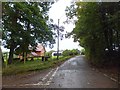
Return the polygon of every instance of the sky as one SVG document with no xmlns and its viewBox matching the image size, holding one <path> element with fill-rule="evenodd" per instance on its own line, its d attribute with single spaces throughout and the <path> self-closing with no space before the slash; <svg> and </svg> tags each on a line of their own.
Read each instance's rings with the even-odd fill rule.
<svg viewBox="0 0 120 90">
<path fill-rule="evenodd" d="M 70 4 L 71 0 L 58 0 L 57 2 L 53 4 L 49 11 L 49 16 L 52 20 L 53 18 L 54 23 L 57 24 L 58 24 L 58 19 L 60 19 L 59 26 L 64 26 L 65 28 L 65 32 L 68 31 L 66 32 L 71 32 L 73 30 L 74 26 L 72 23 L 68 24 L 63 24 L 63 23 L 66 19 L 65 12 L 66 6 L 70 6 Z M 80 47 L 78 42 L 73 42 L 74 39 L 72 38 L 68 38 L 70 39 L 63 38 L 65 39 L 61 40 L 60 39 L 59 50 L 72 49 L 77 49 L 81 50 L 83 48 L 81 47 Z M 46 51 L 54 50 L 57 51 L 57 43 L 56 43 L 52 49 L 50 49 L 48 45 L 48 47 L 46 47 Z M 2 47 L 1 47 L 3 52 L 9 51 L 9 50 Z M 57 42 L 57 40 L 55 41 Z"/>
<path fill-rule="evenodd" d="M 65 32 L 68 31 L 66 32 L 71 32 L 73 30 L 74 26 L 72 23 L 68 24 L 66 24 L 62 23 L 66 20 L 66 17 L 65 12 L 66 6 L 70 6 L 70 4 L 71 0 L 60 0 L 58 1 L 52 5 L 52 6 L 49 12 L 49 17 L 53 19 L 54 23 L 58 24 L 56 23 L 58 23 L 58 19 L 60 19 L 59 26 L 64 26 L 65 28 Z M 81 50 L 83 48 L 80 47 L 78 42 L 73 42 L 74 39 L 72 38 L 68 39 L 64 38 L 65 39 L 61 40 L 60 39 L 59 50 L 72 49 L 77 49 Z M 46 49 L 48 51 L 53 50 L 57 50 L 57 45 L 56 43 L 52 49 L 51 50 L 48 46 Z M 56 41 L 57 43 L 57 40 Z"/>
</svg>

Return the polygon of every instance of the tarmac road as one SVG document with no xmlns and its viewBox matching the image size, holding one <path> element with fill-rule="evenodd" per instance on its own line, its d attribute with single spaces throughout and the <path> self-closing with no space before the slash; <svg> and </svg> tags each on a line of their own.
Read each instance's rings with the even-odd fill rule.
<svg viewBox="0 0 120 90">
<path fill-rule="evenodd" d="M 117 88 L 117 83 L 106 77 L 101 73 L 99 72 L 93 71 L 91 67 L 89 66 L 84 57 L 85 56 L 77 56 L 73 58 L 72 58 L 67 61 L 62 65 L 59 68 L 56 72 L 56 74 L 51 82 L 52 83 L 48 86 L 51 88 Z"/>
<path fill-rule="evenodd" d="M 44 72 L 37 72 L 36 74 L 32 75 L 31 76 L 26 78 L 27 77 L 22 78 L 22 76 L 19 80 L 19 78 L 15 79 L 15 78 L 10 81 L 7 83 L 8 80 L 4 77 L 3 80 L 3 87 L 8 87 L 31 88 L 118 88 L 117 83 L 106 77 L 101 73 L 93 70 L 88 64 L 84 56 L 77 56 L 68 60 L 60 66 L 56 68 L 47 70 Z"/>
</svg>

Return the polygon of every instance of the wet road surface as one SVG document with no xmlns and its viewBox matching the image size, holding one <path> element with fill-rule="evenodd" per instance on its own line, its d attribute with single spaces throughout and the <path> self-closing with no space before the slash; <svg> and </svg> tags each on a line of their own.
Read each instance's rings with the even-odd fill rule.
<svg viewBox="0 0 120 90">
<path fill-rule="evenodd" d="M 104 76 L 102 73 L 94 71 L 89 66 L 84 58 L 84 56 L 78 56 L 73 58 L 72 58 L 67 61 L 62 65 L 59 68 L 56 73 L 56 74 L 51 82 L 53 82 L 48 86 L 51 88 L 117 88 L 117 83 Z"/>
<path fill-rule="evenodd" d="M 117 83 L 106 77 L 101 73 L 93 70 L 92 69 L 88 64 L 84 56 L 77 56 L 68 60 L 59 67 L 45 71 L 44 73 L 38 73 L 29 77 L 25 78 L 21 78 L 18 83 L 16 80 L 16 82 L 9 85 L 7 85 L 11 83 L 6 83 L 4 80 L 4 87 L 17 87 L 21 88 L 25 87 L 32 88 L 117 88 Z M 13 82 L 12 79 L 11 82 Z M 17 83 L 16 85 L 14 84 Z"/>
</svg>

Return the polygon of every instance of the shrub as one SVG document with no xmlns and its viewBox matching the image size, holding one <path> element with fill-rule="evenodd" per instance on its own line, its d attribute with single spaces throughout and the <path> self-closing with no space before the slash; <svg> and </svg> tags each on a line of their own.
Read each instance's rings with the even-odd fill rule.
<svg viewBox="0 0 120 90">
<path fill-rule="evenodd" d="M 70 50 L 67 49 L 63 51 L 62 55 L 65 56 L 78 55 L 79 54 L 79 50 L 76 49 Z"/>
</svg>

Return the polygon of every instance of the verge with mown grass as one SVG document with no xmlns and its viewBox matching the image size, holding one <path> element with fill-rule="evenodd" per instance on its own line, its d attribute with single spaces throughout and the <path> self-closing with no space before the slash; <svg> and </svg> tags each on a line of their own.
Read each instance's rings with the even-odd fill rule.
<svg viewBox="0 0 120 90">
<path fill-rule="evenodd" d="M 12 64 L 7 66 L 8 67 L 3 67 L 2 70 L 2 75 L 5 76 L 10 75 L 14 75 L 23 73 L 31 71 L 43 70 L 44 69 L 53 68 L 59 65 L 70 58 L 74 56 L 67 56 L 65 57 L 60 57 L 59 60 L 56 60 L 56 58 L 52 58 L 48 59 L 48 61 L 35 60 L 33 61 L 26 61 L 26 63 L 21 62 Z"/>
</svg>

